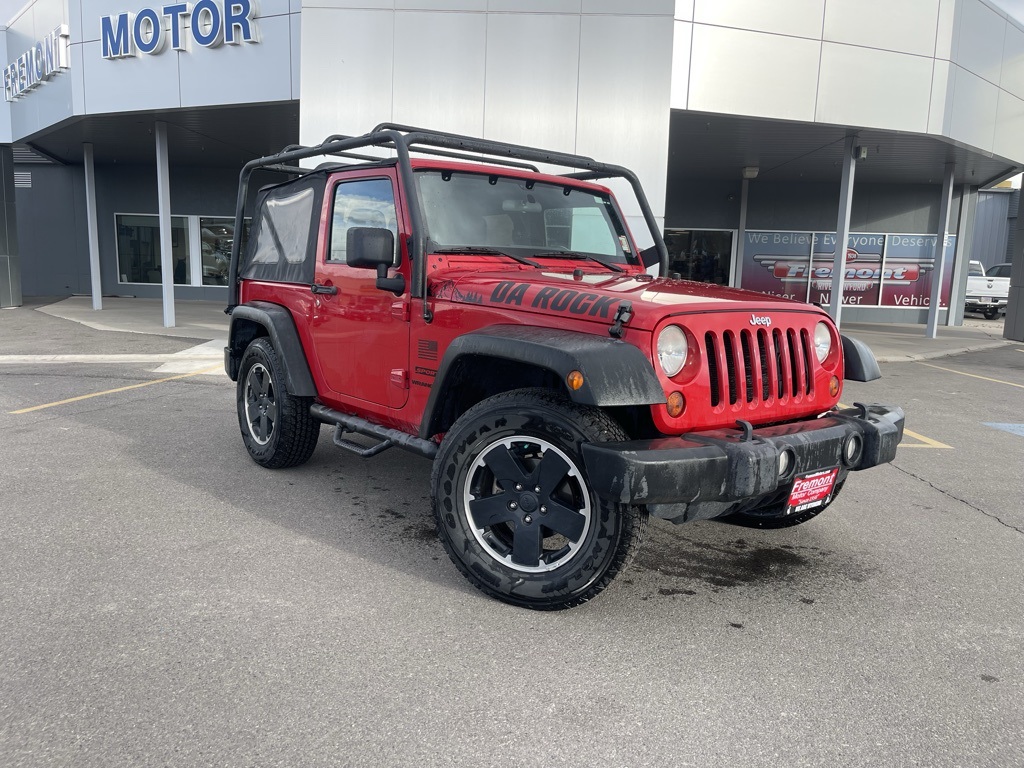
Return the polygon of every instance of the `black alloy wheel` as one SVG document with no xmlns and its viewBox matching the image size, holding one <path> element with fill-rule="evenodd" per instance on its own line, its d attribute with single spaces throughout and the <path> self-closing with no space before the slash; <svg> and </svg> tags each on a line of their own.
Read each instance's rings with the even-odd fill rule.
<svg viewBox="0 0 1024 768">
<path fill-rule="evenodd" d="M 439 535 L 453 563 L 478 588 L 497 599 L 520 606 L 542 610 L 563 609 L 584 603 L 604 589 L 629 562 L 640 540 L 647 516 L 645 509 L 613 503 L 596 496 L 588 479 L 581 448 L 584 443 L 627 440 L 621 428 L 603 412 L 574 404 L 547 390 L 519 390 L 490 397 L 467 411 L 448 432 L 433 466 L 432 490 Z"/>
<path fill-rule="evenodd" d="M 284 388 L 285 372 L 275 349 L 265 336 L 252 341 L 242 357 L 236 391 L 237 414 L 243 441 L 251 458 L 266 468 L 282 468 L 300 465 L 309 459 L 316 447 L 320 425 L 310 414 L 311 398 L 293 396 Z"/>
</svg>

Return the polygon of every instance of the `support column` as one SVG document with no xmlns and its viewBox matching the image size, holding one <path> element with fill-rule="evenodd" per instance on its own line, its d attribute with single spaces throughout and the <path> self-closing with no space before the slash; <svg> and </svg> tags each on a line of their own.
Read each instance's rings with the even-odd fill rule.
<svg viewBox="0 0 1024 768">
<path fill-rule="evenodd" d="M 1004 324 L 1003 338 L 1024 342 L 1024 205 L 1018 204 L 1019 208 L 1017 220 L 1016 236 L 1011 261 L 1010 283 L 1007 309 Z"/>
<path fill-rule="evenodd" d="M 157 121 L 155 125 L 156 155 L 158 194 L 158 217 L 159 223 L 163 313 L 163 327 L 175 327 L 175 318 L 172 249 L 172 232 L 171 225 L 167 128 L 165 122 Z"/>
<path fill-rule="evenodd" d="M 0 308 L 22 306 L 22 292 L 20 258 L 17 234 L 13 158 L 11 146 L 0 146 Z"/>
<path fill-rule="evenodd" d="M 829 309 L 829 313 L 838 327 L 840 323 L 847 250 L 848 246 L 854 181 L 856 166 L 855 148 L 856 136 L 848 135 L 844 144 L 844 160 L 842 172 L 836 236 L 836 249 L 832 270 L 832 282 Z"/>
<path fill-rule="evenodd" d="M 83 143 L 85 188 L 86 210 L 92 305 L 93 310 L 102 310 L 102 285 L 98 239 L 98 234 L 94 156 L 94 148 L 92 143 Z"/>
<path fill-rule="evenodd" d="M 955 167 L 955 163 L 946 163 L 939 214 L 939 223 L 934 252 L 934 259 L 933 282 L 927 321 L 926 338 L 936 338 L 940 309 L 939 305 L 944 275 L 944 260 L 946 235 L 948 228 L 952 203 L 952 196 Z"/>
<path fill-rule="evenodd" d="M 957 236 L 953 266 L 950 303 L 945 322 L 945 326 L 962 326 L 963 322 L 967 280 L 969 269 L 969 261 L 972 254 L 972 245 L 977 206 L 978 188 L 963 184 L 960 188 L 960 209 L 956 228 Z"/>
<path fill-rule="evenodd" d="M 743 259 L 745 244 L 747 215 L 748 209 L 749 179 L 746 174 L 748 169 L 744 169 L 744 177 L 741 183 L 740 207 L 737 240 L 735 247 L 735 267 L 731 283 L 734 287 L 741 287 L 742 283 Z"/>
</svg>

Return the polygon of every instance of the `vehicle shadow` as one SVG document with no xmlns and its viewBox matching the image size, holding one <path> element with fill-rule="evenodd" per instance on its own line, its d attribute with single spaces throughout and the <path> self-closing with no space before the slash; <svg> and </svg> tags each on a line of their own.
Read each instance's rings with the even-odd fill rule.
<svg viewBox="0 0 1024 768">
<path fill-rule="evenodd" d="M 202 398 L 209 417 L 191 419 L 183 426 L 177 406 L 147 413 L 147 430 L 107 423 L 135 445 L 126 449 L 149 469 L 187 485 L 241 513 L 421 580 L 472 594 L 478 594 L 452 566 L 436 534 L 430 503 L 430 462 L 396 447 L 368 460 L 334 447 L 329 426 L 323 426 L 317 450 L 306 465 L 286 470 L 267 470 L 253 463 L 243 447 L 234 411 L 233 390 L 223 384 L 186 380 L 175 385 L 192 390 L 175 399 L 187 413 L 189 397 Z M 635 560 L 607 593 L 623 600 L 644 600 L 703 594 L 721 601 L 731 592 L 782 588 L 795 601 L 805 597 L 825 577 L 853 587 L 870 576 L 871 570 L 831 548 L 820 520 L 790 529 L 761 531 L 708 522 L 678 526 L 652 519 Z"/>
</svg>

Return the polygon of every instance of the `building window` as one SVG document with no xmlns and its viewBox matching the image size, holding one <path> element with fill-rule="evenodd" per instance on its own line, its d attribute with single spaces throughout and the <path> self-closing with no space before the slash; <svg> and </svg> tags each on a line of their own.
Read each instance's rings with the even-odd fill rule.
<svg viewBox="0 0 1024 768">
<path fill-rule="evenodd" d="M 172 253 L 173 281 L 175 285 L 198 286 L 226 286 L 232 245 L 234 238 L 234 217 L 188 216 L 172 216 Z M 144 214 L 116 214 L 117 252 L 120 283 L 161 284 L 161 270 L 158 216 Z M 245 219 L 240 246 L 244 248 L 252 219 Z"/>
<path fill-rule="evenodd" d="M 115 219 L 116 223 L 119 276 L 122 283 L 161 283 L 161 266 L 160 237 L 158 217 L 154 215 L 116 214 Z M 188 217 L 173 215 L 171 236 L 172 246 L 171 259 L 174 283 L 180 285 L 190 285 L 191 263 L 189 255 L 189 236 Z"/>
<path fill-rule="evenodd" d="M 199 217 L 200 243 L 203 285 L 227 285 L 231 251 L 234 238 L 234 218 L 222 217 Z M 248 233 L 249 221 L 246 219 L 242 242 Z"/>
</svg>

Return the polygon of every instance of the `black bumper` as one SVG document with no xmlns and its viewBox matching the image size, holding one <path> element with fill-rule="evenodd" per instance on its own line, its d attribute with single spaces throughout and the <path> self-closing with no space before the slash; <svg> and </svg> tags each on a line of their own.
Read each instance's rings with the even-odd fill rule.
<svg viewBox="0 0 1024 768">
<path fill-rule="evenodd" d="M 786 493 L 796 476 L 822 469 L 840 468 L 836 483 L 842 483 L 848 473 L 892 461 L 903 435 L 904 415 L 902 408 L 875 404 L 862 406 L 834 411 L 819 418 L 758 429 L 746 433 L 741 429 L 724 429 L 685 435 L 681 437 L 583 445 L 583 453 L 591 484 L 598 495 L 623 504 L 644 505 L 656 516 L 681 521 L 717 517 Z M 788 452 L 789 468 L 780 476 L 780 455 Z M 849 459 L 852 442 L 855 453 Z"/>
</svg>

